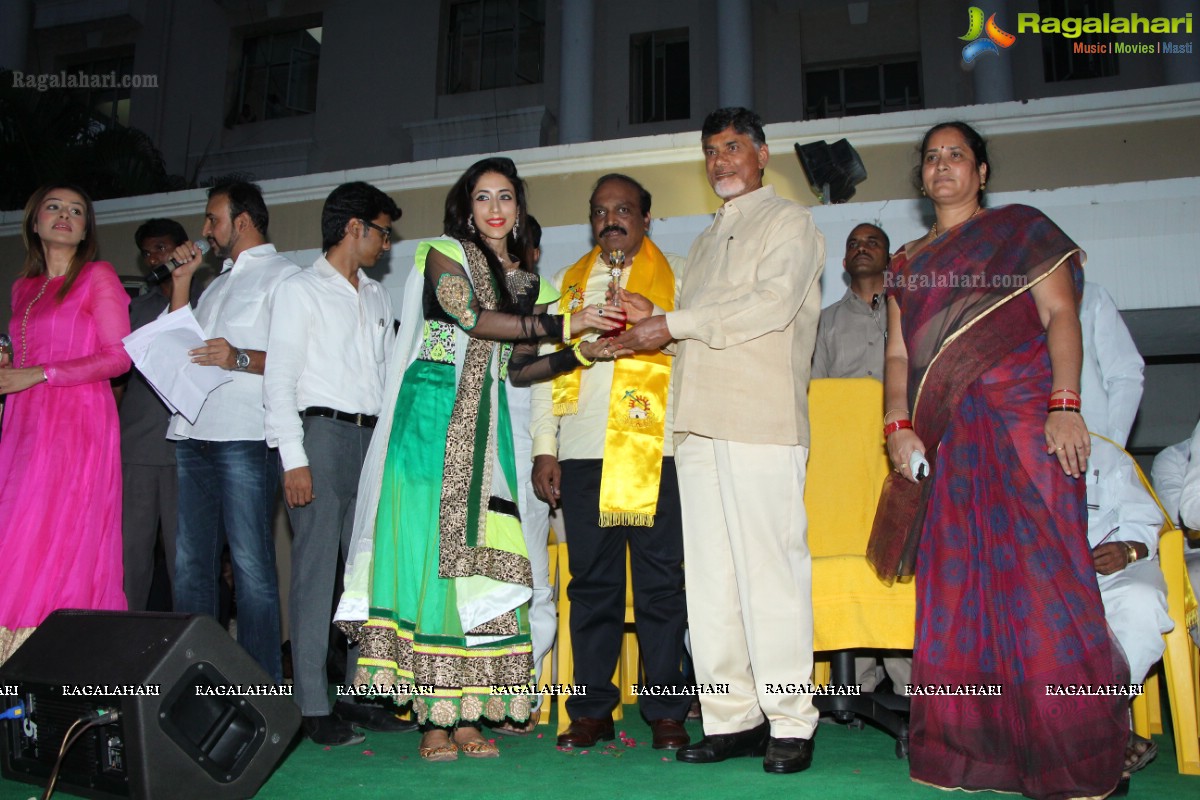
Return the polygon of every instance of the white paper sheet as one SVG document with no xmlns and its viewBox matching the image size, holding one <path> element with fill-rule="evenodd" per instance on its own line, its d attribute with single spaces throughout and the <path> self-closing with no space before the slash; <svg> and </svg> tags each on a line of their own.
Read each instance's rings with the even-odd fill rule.
<svg viewBox="0 0 1200 800">
<path fill-rule="evenodd" d="M 217 387 L 232 380 L 227 371 L 215 366 L 203 366 L 192 363 L 188 351 L 205 345 L 203 332 L 188 307 L 164 315 L 139 328 L 123 339 L 124 347 L 135 365 L 170 410 L 180 414 L 191 423 L 195 421 L 208 395 Z"/>
</svg>

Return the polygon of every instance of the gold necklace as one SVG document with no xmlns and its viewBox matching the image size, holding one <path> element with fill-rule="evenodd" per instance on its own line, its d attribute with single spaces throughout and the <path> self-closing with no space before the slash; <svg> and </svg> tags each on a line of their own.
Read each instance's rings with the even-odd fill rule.
<svg viewBox="0 0 1200 800">
<path fill-rule="evenodd" d="M 23 367 L 27 358 L 28 349 L 27 346 L 27 326 L 33 306 L 42 298 L 52 278 L 48 276 L 36 295 L 30 302 L 25 310 L 21 326 L 21 341 L 22 345 L 21 362 L 17 367 Z"/>
<path fill-rule="evenodd" d="M 939 237 L 938 230 L 936 219 L 929 232 L 929 237 L 931 240 L 935 240 Z M 976 210 L 966 221 L 968 221 L 983 212 L 982 206 L 978 206 Z"/>
</svg>

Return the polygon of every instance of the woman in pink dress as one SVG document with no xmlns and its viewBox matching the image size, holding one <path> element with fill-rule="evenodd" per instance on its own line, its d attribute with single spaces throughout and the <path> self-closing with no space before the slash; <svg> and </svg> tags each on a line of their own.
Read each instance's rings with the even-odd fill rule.
<svg viewBox="0 0 1200 800">
<path fill-rule="evenodd" d="M 90 198 L 79 188 L 51 185 L 37 191 L 26 204 L 22 232 L 27 249 L 24 270 L 12 289 L 12 355 L 0 355 L 0 394 L 7 394 L 0 448 L 0 548 L 5 564 L 5 580 L 0 581 L 0 664 L 4 661 L 55 608 L 123 609 L 121 545 L 121 479 L 118 418 L 109 379 L 127 371 L 131 363 L 120 342 L 129 332 L 128 297 L 110 263 L 93 260 L 97 250 L 95 217 Z"/>
</svg>

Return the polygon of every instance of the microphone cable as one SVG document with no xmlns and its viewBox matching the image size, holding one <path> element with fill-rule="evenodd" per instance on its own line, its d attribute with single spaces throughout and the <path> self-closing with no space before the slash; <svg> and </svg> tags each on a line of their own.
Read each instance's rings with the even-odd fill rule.
<svg viewBox="0 0 1200 800">
<path fill-rule="evenodd" d="M 114 722 L 120 718 L 119 710 L 107 710 L 97 709 L 79 718 L 68 728 L 58 752 L 57 758 L 49 777 L 49 781 L 41 800 L 50 800 L 65 754 L 86 731 L 93 727 Z M 77 731 L 74 729 L 82 725 Z"/>
</svg>

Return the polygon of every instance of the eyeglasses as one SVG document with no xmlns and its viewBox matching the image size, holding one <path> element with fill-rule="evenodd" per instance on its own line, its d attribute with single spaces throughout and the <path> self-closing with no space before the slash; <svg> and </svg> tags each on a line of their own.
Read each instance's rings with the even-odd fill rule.
<svg viewBox="0 0 1200 800">
<path fill-rule="evenodd" d="M 365 219 L 359 219 L 368 228 L 376 230 L 381 236 L 384 243 L 390 243 L 391 235 L 391 230 L 378 225 Z"/>
</svg>

